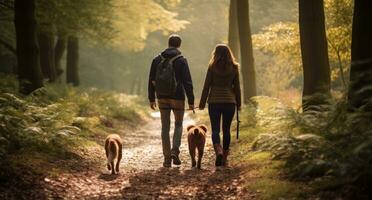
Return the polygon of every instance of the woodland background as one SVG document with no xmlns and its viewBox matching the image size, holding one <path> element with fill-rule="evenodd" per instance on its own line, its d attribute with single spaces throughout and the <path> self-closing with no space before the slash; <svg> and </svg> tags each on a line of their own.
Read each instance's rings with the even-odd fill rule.
<svg viewBox="0 0 372 200">
<path fill-rule="evenodd" d="M 96 181 L 105 195 L 106 180 L 94 180 L 97 170 L 102 168 L 102 141 L 107 133 L 118 133 L 128 137 L 127 132 L 138 133 L 141 124 L 151 125 L 154 121 L 147 107 L 147 79 L 152 58 L 166 48 L 168 35 L 175 32 L 183 38 L 181 50 L 190 65 L 194 86 L 194 91 L 198 101 L 211 53 L 217 43 L 228 43 L 240 63 L 241 81 L 245 104 L 241 114 L 241 138 L 232 143 L 232 168 L 238 178 L 225 181 L 221 186 L 218 181 L 202 180 L 195 184 L 215 184 L 224 189 L 218 191 L 213 187 L 205 193 L 216 198 L 225 198 L 233 196 L 250 199 L 276 199 L 280 198 L 309 199 L 370 199 L 372 182 L 372 139 L 371 135 L 372 85 L 372 1 L 364 0 L 181 0 L 64 0 L 57 1 L 43 0 L 0 0 L 0 181 L 0 196 L 8 199 L 33 197 L 38 198 L 67 198 L 64 193 L 48 188 L 53 183 L 69 185 L 63 175 L 76 177 L 77 185 L 83 185 L 86 199 L 92 197 L 92 187 L 88 187 L 82 180 Z M 139 186 L 147 186 L 147 177 L 152 177 L 154 182 L 159 181 L 159 170 L 146 171 L 145 176 L 137 177 L 145 171 L 127 173 L 117 179 L 116 183 L 123 195 L 145 192 L 146 197 L 161 197 L 169 195 L 164 183 L 153 184 L 161 188 L 157 191 L 121 187 L 120 183 L 134 178 Z M 184 197 L 200 186 L 187 185 L 181 190 L 173 190 L 172 197 Z M 194 176 L 204 178 L 211 176 L 211 166 L 207 170 Z M 208 124 L 206 113 L 202 113 L 194 118 Z M 88 171 L 93 177 L 82 175 L 87 166 L 92 166 Z M 132 138 L 144 144 L 147 149 L 146 138 Z M 192 176 L 185 178 L 176 174 L 179 179 L 193 181 Z M 75 190 L 65 193 L 74 196 Z"/>
</svg>

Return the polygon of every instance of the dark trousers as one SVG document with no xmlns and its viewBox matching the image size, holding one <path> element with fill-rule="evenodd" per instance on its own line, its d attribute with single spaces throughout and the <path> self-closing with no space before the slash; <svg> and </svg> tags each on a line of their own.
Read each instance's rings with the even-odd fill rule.
<svg viewBox="0 0 372 200">
<path fill-rule="evenodd" d="M 209 105 L 208 109 L 211 123 L 212 131 L 212 140 L 213 144 L 220 144 L 220 136 L 221 118 L 222 116 L 222 121 L 223 143 L 223 147 L 224 151 L 229 149 L 231 135 L 230 132 L 231 123 L 235 113 L 235 104 L 231 103 L 212 103 L 214 104 L 209 104 Z"/>
<path fill-rule="evenodd" d="M 180 153 L 179 148 L 180 148 L 183 128 L 184 106 L 185 102 L 183 100 L 165 99 L 158 99 L 159 108 L 160 108 L 162 128 L 161 133 L 162 141 L 162 145 L 164 157 L 166 162 L 170 162 L 170 158 L 172 153 L 176 154 L 178 155 Z M 171 115 L 171 111 L 173 111 L 175 119 L 175 123 L 174 130 L 172 146 L 170 140 L 170 129 Z"/>
</svg>

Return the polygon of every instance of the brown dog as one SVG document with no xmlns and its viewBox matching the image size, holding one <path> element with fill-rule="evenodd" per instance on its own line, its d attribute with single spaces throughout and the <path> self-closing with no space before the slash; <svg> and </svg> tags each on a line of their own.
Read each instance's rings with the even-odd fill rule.
<svg viewBox="0 0 372 200">
<path fill-rule="evenodd" d="M 114 174 L 119 172 L 119 166 L 122 156 L 122 141 L 119 135 L 115 134 L 112 134 L 108 135 L 105 141 L 105 148 L 107 160 L 107 166 L 108 170 L 111 170 L 111 174 Z M 114 163 L 116 159 L 116 167 L 115 167 Z"/>
<path fill-rule="evenodd" d="M 205 143 L 206 139 L 207 127 L 204 125 L 194 126 L 196 125 L 191 125 L 187 127 L 188 136 L 188 140 L 189 152 L 191 157 L 192 163 L 192 167 L 195 167 L 197 164 L 197 168 L 200 169 L 201 167 L 201 161 L 203 156 Z M 196 155 L 196 148 L 198 151 L 198 160 L 197 163 L 195 157 Z"/>
</svg>

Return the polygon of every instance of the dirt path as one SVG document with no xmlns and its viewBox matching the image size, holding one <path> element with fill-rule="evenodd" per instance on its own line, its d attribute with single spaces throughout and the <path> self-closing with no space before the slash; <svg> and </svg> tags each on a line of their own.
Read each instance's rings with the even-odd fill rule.
<svg viewBox="0 0 372 200">
<path fill-rule="evenodd" d="M 79 170 L 45 178 L 45 193 L 48 198 L 57 199 L 164 199 L 254 199 L 255 194 L 249 192 L 242 189 L 240 173 L 240 169 L 233 166 L 229 168 L 217 169 L 213 166 L 213 161 L 214 157 L 209 135 L 201 170 L 191 169 L 190 159 L 188 153 L 186 135 L 185 133 L 182 140 L 180 159 L 184 162 L 180 167 L 172 167 L 171 169 L 163 168 L 162 163 L 163 159 L 162 154 L 160 134 L 160 124 L 159 113 L 153 113 L 153 119 L 139 129 L 132 132 L 122 132 L 124 142 L 123 157 L 121 165 L 121 172 L 117 175 L 110 175 L 105 167 L 105 159 L 102 160 L 102 166 L 98 168 Z M 187 116 L 183 126 L 185 127 L 189 124 L 195 123 Z M 103 150 L 96 150 L 101 152 L 103 156 Z"/>
</svg>

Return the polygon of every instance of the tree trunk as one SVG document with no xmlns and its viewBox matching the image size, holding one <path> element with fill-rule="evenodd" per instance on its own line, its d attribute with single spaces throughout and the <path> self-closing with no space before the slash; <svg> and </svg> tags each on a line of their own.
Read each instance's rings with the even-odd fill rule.
<svg viewBox="0 0 372 200">
<path fill-rule="evenodd" d="M 40 49 L 40 62 L 42 71 L 44 78 L 48 78 L 50 82 L 54 82 L 56 79 L 55 57 L 54 46 L 54 37 L 52 34 L 40 33 L 38 36 L 39 43 Z"/>
<path fill-rule="evenodd" d="M 40 67 L 39 56 L 39 48 L 37 43 L 36 30 L 35 7 L 35 0 L 29 0 L 25 1 L 21 0 L 14 0 L 14 7 L 15 13 L 14 20 L 16 35 L 16 48 L 17 54 L 18 72 L 18 76 L 20 84 L 20 92 L 24 94 L 28 94 L 37 89 L 43 86 L 43 79 Z"/>
<path fill-rule="evenodd" d="M 66 82 L 68 83 L 72 83 L 74 87 L 79 85 L 79 73 L 78 69 L 79 57 L 79 42 L 77 37 L 73 36 L 69 36 L 68 38 L 67 45 L 67 56 L 66 75 Z"/>
<path fill-rule="evenodd" d="M 314 109 L 318 109 L 315 107 L 326 103 L 330 96 L 330 70 L 328 56 L 328 51 L 325 27 L 324 7 L 323 0 L 299 0 L 299 18 L 301 50 L 303 66 L 304 83 L 302 105 L 303 111 Z"/>
<path fill-rule="evenodd" d="M 372 0 L 355 0 L 354 5 L 354 15 L 353 19 L 351 53 L 350 81 L 350 85 L 348 95 L 348 99 L 350 108 L 355 109 L 360 107 L 369 103 L 369 106 L 364 107 L 363 110 L 368 111 L 372 111 L 371 101 L 372 99 L 372 25 Z"/>
<path fill-rule="evenodd" d="M 62 58 L 66 48 L 66 45 L 67 41 L 65 36 L 58 36 L 58 37 L 55 48 L 55 60 L 56 76 L 58 77 L 62 75 L 63 73 L 63 71 L 61 63 Z"/>
<path fill-rule="evenodd" d="M 228 40 L 228 44 L 232 51 L 237 61 L 240 57 L 239 35 L 237 13 L 237 0 L 230 0 L 229 17 L 229 25 Z"/>
<path fill-rule="evenodd" d="M 238 0 L 237 3 L 237 9 L 239 36 L 240 40 L 241 60 L 241 68 L 243 80 L 243 90 L 244 94 L 243 101 L 247 102 L 251 97 L 256 96 L 256 87 L 255 70 L 254 65 L 253 52 L 251 34 L 249 16 L 249 4 L 248 0 Z"/>
</svg>

